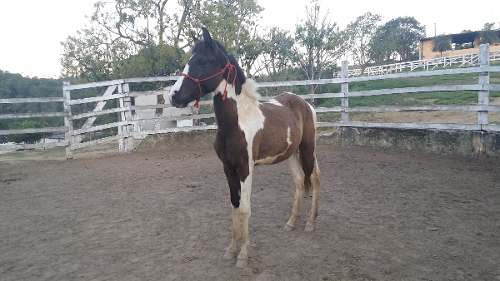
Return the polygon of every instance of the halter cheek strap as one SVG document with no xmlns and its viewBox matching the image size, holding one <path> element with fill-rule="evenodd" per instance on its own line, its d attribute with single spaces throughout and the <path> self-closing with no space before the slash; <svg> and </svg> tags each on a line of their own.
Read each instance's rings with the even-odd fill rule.
<svg viewBox="0 0 500 281">
<path fill-rule="evenodd" d="M 236 66 L 229 62 L 224 66 L 224 68 L 217 72 L 204 78 L 197 78 L 192 76 L 187 73 L 182 73 L 181 75 L 197 84 L 199 90 L 195 99 L 195 104 L 193 105 L 197 108 L 199 108 L 199 102 L 201 97 L 203 93 L 202 90 L 201 83 L 212 79 L 224 74 L 228 69 L 228 80 L 230 76 L 233 71 L 234 73 L 232 84 L 235 85 L 235 81 L 237 76 Z M 226 78 L 226 82 L 222 99 L 226 101 L 227 95 L 227 86 L 228 82 Z"/>
</svg>

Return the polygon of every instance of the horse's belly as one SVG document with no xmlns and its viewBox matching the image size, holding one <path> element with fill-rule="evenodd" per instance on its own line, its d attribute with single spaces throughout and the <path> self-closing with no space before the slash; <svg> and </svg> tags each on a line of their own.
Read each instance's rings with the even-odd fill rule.
<svg viewBox="0 0 500 281">
<path fill-rule="evenodd" d="M 297 151 L 299 140 L 298 142 L 298 138 L 295 134 L 291 133 L 289 128 L 287 134 L 283 137 L 277 139 L 275 134 L 271 134 L 275 137 L 268 137 L 264 136 L 261 140 L 258 151 L 254 162 L 256 165 L 265 164 L 274 164 L 285 160 L 290 157 L 293 153 Z"/>
</svg>

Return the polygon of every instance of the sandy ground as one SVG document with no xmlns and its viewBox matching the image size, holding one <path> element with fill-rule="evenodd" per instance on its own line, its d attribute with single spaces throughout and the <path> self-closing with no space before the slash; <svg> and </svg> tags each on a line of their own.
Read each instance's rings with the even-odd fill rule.
<svg viewBox="0 0 500 281">
<path fill-rule="evenodd" d="M 286 163 L 258 168 L 254 183 L 249 268 L 241 270 L 234 267 L 234 262 L 220 259 L 229 241 L 230 209 L 228 191 L 220 164 L 211 149 L 172 146 L 166 149 L 88 159 L 65 161 L 30 161 L 0 162 L 0 280 L 304 280 L 500 280 L 500 161 L 490 159 L 468 159 L 354 147 L 320 146 L 318 154 L 322 171 L 322 193 L 317 228 L 313 233 L 304 233 L 304 215 L 299 228 L 289 233 L 282 230 L 291 209 L 293 186 Z"/>
</svg>

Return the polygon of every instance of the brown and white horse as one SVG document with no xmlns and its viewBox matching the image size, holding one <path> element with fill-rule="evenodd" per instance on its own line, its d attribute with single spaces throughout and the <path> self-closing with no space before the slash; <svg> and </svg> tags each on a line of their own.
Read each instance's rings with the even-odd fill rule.
<svg viewBox="0 0 500 281">
<path fill-rule="evenodd" d="M 213 103 L 218 129 L 214 148 L 223 165 L 229 186 L 232 206 L 232 239 L 224 257 L 233 258 L 237 255 L 237 267 L 245 267 L 247 263 L 247 250 L 249 242 L 248 225 L 251 209 L 250 201 L 251 197 L 252 180 L 255 165 L 277 163 L 288 159 L 295 186 L 295 194 L 291 216 L 285 226 L 286 231 L 293 229 L 299 217 L 301 200 L 305 190 L 312 189 L 312 204 L 305 230 L 313 231 L 318 209 L 320 178 L 320 173 L 315 153 L 315 127 L 316 115 L 312 106 L 298 96 L 291 93 L 284 93 L 267 102 L 259 102 L 254 81 L 246 78 L 234 57 L 226 52 L 223 46 L 212 38 L 207 29 L 203 28 L 203 40 L 197 41 L 192 51 L 192 56 L 185 67 L 181 77 L 172 88 L 170 100 L 173 106 L 181 108 L 194 101 L 196 106 L 201 96 L 214 92 Z M 238 255 L 238 242 L 241 242 L 241 248 Z"/>
</svg>

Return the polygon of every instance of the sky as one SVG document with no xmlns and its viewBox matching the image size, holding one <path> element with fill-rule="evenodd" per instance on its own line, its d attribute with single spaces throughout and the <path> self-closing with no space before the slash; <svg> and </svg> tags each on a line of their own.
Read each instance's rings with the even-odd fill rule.
<svg viewBox="0 0 500 281">
<path fill-rule="evenodd" d="M 0 0 L 0 70 L 23 74 L 24 76 L 54 78 L 59 77 L 61 72 L 60 60 L 63 49 L 60 43 L 85 25 L 89 21 L 88 16 L 92 13 L 94 0 Z M 437 27 L 437 34 L 450 33 L 457 33 L 467 29 L 472 30 L 480 30 L 485 22 L 495 22 L 498 28 L 500 21 L 500 0 L 485 0 L 463 4 L 458 1 L 433 0 L 405 1 L 382 0 L 370 1 L 351 0 L 347 1 L 320 0 L 321 6 L 328 11 L 331 20 L 344 27 L 356 17 L 368 11 L 381 15 L 384 22 L 399 16 L 412 16 L 426 26 L 428 36 L 433 36 L 435 22 Z M 259 25 L 263 28 L 276 26 L 289 30 L 293 30 L 295 24 L 303 18 L 304 8 L 308 1 L 302 0 L 256 0 L 264 9 Z"/>
</svg>

